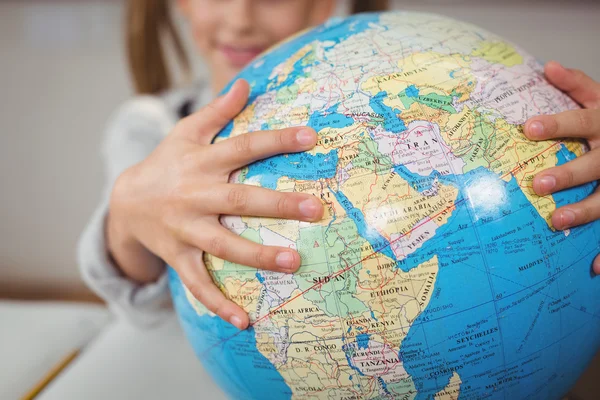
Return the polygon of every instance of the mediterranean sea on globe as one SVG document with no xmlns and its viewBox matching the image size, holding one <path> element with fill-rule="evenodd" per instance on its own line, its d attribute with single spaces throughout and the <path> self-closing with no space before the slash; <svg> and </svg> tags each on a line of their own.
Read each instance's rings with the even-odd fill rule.
<svg viewBox="0 0 600 400">
<path fill-rule="evenodd" d="M 252 269 L 208 256 L 204 259 L 217 286 L 251 315 L 252 327 L 241 332 L 203 307 L 182 284 L 174 270 L 168 270 L 175 306 L 189 341 L 208 372 L 232 399 L 558 399 L 569 390 L 600 346 L 600 280 L 590 275 L 592 260 L 599 253 L 600 223 L 593 223 L 565 231 L 554 231 L 549 220 L 555 208 L 582 200 L 596 188 L 593 183 L 539 198 L 532 190 L 532 176 L 546 168 L 565 163 L 587 150 L 580 141 L 527 141 L 521 127 L 528 117 L 578 108 L 575 102 L 545 81 L 541 64 L 516 46 L 476 26 L 432 14 L 388 12 L 333 19 L 268 51 L 238 74 L 252 85 L 248 106 L 219 134 L 218 140 L 253 131 L 308 125 L 318 131 L 318 146 L 309 152 L 278 156 L 255 163 L 231 175 L 231 182 L 317 195 L 326 206 L 325 217 L 318 223 L 230 216 L 222 217 L 222 224 L 243 237 L 267 245 L 287 246 L 298 250 L 303 260 L 299 272 L 292 275 Z"/>
</svg>

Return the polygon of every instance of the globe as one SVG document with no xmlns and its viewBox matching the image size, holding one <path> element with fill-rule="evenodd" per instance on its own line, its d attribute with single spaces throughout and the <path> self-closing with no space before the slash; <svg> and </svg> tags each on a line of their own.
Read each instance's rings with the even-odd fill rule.
<svg viewBox="0 0 600 400">
<path fill-rule="evenodd" d="M 585 143 L 574 141 L 527 141 L 522 127 L 528 117 L 574 109 L 579 106 L 545 80 L 541 64 L 518 47 L 478 27 L 436 15 L 390 11 L 333 19 L 267 51 L 238 75 L 251 83 L 251 97 L 246 107 L 218 136 L 217 141 L 252 131 L 307 125 L 318 131 L 318 145 L 308 152 L 275 156 L 232 173 L 231 182 L 317 196 L 326 207 L 325 217 L 314 223 L 265 218 L 224 216 L 221 221 L 228 229 L 255 242 L 298 249 L 303 263 L 295 275 L 252 269 L 207 255 L 204 260 L 218 288 L 250 314 L 251 327 L 242 332 L 208 311 L 190 294 L 172 268 L 169 273 L 172 295 L 184 332 L 208 372 L 232 399 L 558 399 L 569 391 L 596 351 L 600 340 L 600 280 L 592 277 L 591 263 L 599 251 L 600 223 L 593 223 L 563 231 L 554 230 L 549 218 L 556 208 L 582 200 L 596 188 L 592 183 L 539 198 L 532 190 L 533 175 L 547 168 L 565 163 L 586 151 Z"/>
</svg>

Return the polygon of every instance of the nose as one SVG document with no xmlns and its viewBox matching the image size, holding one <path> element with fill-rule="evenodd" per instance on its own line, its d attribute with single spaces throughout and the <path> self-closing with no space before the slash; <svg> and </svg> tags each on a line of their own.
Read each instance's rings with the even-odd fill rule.
<svg viewBox="0 0 600 400">
<path fill-rule="evenodd" d="M 251 0 L 231 0 L 229 2 L 224 20 L 228 27 L 238 33 L 245 33 L 252 30 L 254 19 L 254 5 L 255 1 Z"/>
</svg>

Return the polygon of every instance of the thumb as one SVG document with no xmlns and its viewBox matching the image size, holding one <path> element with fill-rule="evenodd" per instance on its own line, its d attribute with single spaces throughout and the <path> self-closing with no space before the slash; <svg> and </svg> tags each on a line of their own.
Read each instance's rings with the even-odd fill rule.
<svg viewBox="0 0 600 400">
<path fill-rule="evenodd" d="M 228 92 L 222 95 L 195 113 L 185 118 L 180 122 L 178 130 L 182 136 L 195 143 L 203 145 L 210 144 L 215 135 L 219 133 L 230 121 L 242 111 L 246 104 L 249 94 L 249 84 L 244 80 L 239 78 L 230 88 Z"/>
</svg>

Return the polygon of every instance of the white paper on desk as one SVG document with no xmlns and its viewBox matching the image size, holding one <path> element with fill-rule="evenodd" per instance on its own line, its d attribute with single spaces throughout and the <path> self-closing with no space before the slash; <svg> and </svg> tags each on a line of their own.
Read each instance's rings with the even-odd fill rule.
<svg viewBox="0 0 600 400">
<path fill-rule="evenodd" d="M 140 330 L 122 321 L 111 324 L 40 396 L 39 400 L 55 400 L 84 399 L 88 400 L 123 399 L 202 399 L 219 400 L 227 398 L 220 390 L 202 367 L 184 336 L 174 313 L 159 328 Z"/>
<path fill-rule="evenodd" d="M 45 376 L 47 372 L 64 358 L 68 354 L 84 345 L 97 335 L 110 319 L 110 312 L 102 305 L 59 302 L 9 301 L 2 300 L 0 304 L 0 399 L 17 399 L 26 393 Z"/>
</svg>

